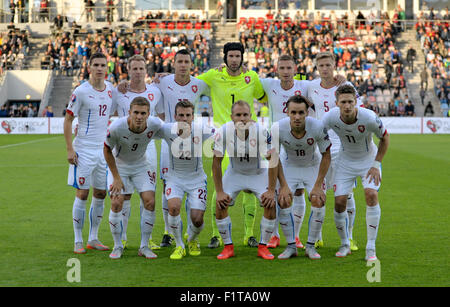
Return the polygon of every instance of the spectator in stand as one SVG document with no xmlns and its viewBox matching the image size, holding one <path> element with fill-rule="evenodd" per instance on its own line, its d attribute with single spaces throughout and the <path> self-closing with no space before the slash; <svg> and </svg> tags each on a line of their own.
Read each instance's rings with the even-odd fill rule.
<svg viewBox="0 0 450 307">
<path fill-rule="evenodd" d="M 394 101 L 391 99 L 388 106 L 388 116 L 395 117 L 393 116 L 398 116 L 397 111 L 397 107 L 395 105 Z"/>
<path fill-rule="evenodd" d="M 408 116 L 415 116 L 415 110 L 414 106 L 411 101 L 412 100 L 408 100 L 408 102 L 406 106 L 405 107 L 405 115 Z"/>
<path fill-rule="evenodd" d="M 434 116 L 434 111 L 433 107 L 431 103 L 431 102 L 430 100 L 425 108 L 424 113 L 424 117 L 429 116 Z"/>
<path fill-rule="evenodd" d="M 54 19 L 54 25 L 58 30 L 59 31 L 63 28 L 64 24 L 64 19 L 59 13 Z"/>
</svg>

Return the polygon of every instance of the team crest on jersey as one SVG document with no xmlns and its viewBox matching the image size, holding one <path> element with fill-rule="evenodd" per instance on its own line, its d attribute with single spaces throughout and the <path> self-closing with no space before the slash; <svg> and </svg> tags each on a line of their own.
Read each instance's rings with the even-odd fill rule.
<svg viewBox="0 0 450 307">
<path fill-rule="evenodd" d="M 107 138 L 110 138 L 111 137 L 110 134 L 109 128 L 107 131 Z"/>
<path fill-rule="evenodd" d="M 294 92 L 294 95 L 301 95 L 301 91 L 299 90 L 298 90 Z"/>
<path fill-rule="evenodd" d="M 314 143 L 314 139 L 312 138 L 308 138 L 307 141 L 308 145 L 313 145 Z"/>
<path fill-rule="evenodd" d="M 74 94 L 73 93 L 71 97 L 71 101 L 73 104 L 76 100 L 76 95 Z"/>
<path fill-rule="evenodd" d="M 149 139 L 152 138 L 153 134 L 153 131 L 151 131 L 147 133 L 147 136 Z"/>
<path fill-rule="evenodd" d="M 171 188 L 167 188 L 166 191 L 166 196 L 169 196 L 171 193 Z"/>
<path fill-rule="evenodd" d="M 80 185 L 84 185 L 85 181 L 85 177 L 79 177 L 79 183 Z"/>
<path fill-rule="evenodd" d="M 198 87 L 195 85 L 194 85 L 191 87 L 193 92 L 196 93 L 198 91 Z"/>
<path fill-rule="evenodd" d="M 251 79 L 251 77 L 250 76 L 246 76 L 245 79 L 245 81 L 248 85 L 250 83 Z"/>
<path fill-rule="evenodd" d="M 108 93 L 109 98 L 112 98 L 112 91 L 109 90 Z"/>
<path fill-rule="evenodd" d="M 363 125 L 359 125 L 358 128 L 358 129 L 362 134 L 365 130 L 365 126 Z"/>
<path fill-rule="evenodd" d="M 194 138 L 192 139 L 194 144 L 199 144 L 200 140 L 198 136 L 194 136 L 196 137 L 192 137 Z"/>
<path fill-rule="evenodd" d="M 149 100 L 152 101 L 154 100 L 154 95 L 151 93 L 149 93 L 148 96 Z"/>
<path fill-rule="evenodd" d="M 251 139 L 250 141 L 250 145 L 253 147 L 257 146 L 256 145 L 256 139 Z"/>
</svg>

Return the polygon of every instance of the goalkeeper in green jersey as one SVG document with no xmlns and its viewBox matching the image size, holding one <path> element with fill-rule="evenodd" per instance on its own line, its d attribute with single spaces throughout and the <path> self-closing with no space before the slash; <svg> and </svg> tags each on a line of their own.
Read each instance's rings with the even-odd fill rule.
<svg viewBox="0 0 450 307">
<path fill-rule="evenodd" d="M 197 77 L 205 82 L 210 87 L 214 126 L 220 127 L 230 120 L 231 112 L 231 106 L 236 102 L 240 100 L 246 101 L 249 105 L 251 110 L 252 119 L 256 121 L 256 114 L 253 105 L 254 99 L 261 100 L 265 98 L 265 93 L 261 83 L 256 72 L 249 70 L 244 73 L 242 67 L 244 52 L 243 44 L 235 42 L 225 44 L 223 49 L 225 68 L 220 70 L 212 69 Z M 253 247 L 257 247 L 258 243 L 253 232 L 257 203 L 257 199 L 251 194 L 245 193 L 243 199 L 245 229 L 244 244 Z M 217 248 L 222 244 L 215 220 L 216 202 L 216 192 L 214 191 L 211 205 L 213 233 L 208 247 L 213 248 Z M 226 169 L 230 159 L 224 159 L 222 163 L 222 171 Z"/>
</svg>

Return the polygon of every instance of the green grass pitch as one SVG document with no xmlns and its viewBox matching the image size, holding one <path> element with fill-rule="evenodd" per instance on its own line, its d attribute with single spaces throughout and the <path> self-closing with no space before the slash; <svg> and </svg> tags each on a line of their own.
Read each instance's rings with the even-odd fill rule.
<svg viewBox="0 0 450 307">
<path fill-rule="evenodd" d="M 212 250 L 207 248 L 211 232 L 211 217 L 209 207 L 205 215 L 205 227 L 200 236 L 202 255 L 198 257 L 186 256 L 182 261 L 170 261 L 171 248 L 157 251 L 158 259 L 149 260 L 136 256 L 140 240 L 139 223 L 139 204 L 136 195 L 132 200 L 132 212 L 128 232 L 130 248 L 126 250 L 122 259 L 115 261 L 109 259 L 108 252 L 89 251 L 84 255 L 73 255 L 72 205 L 75 193 L 74 189 L 66 185 L 68 167 L 63 135 L 10 135 L 0 137 L 0 286 L 202 286 L 243 286 L 247 287 L 290 286 L 450 286 L 449 274 L 450 158 L 450 135 L 392 135 L 389 150 L 383 162 L 383 180 L 380 192 L 380 203 L 382 210 L 381 223 L 377 241 L 377 254 L 380 260 L 380 282 L 369 283 L 366 276 L 370 269 L 364 260 L 364 250 L 366 242 L 365 203 L 361 184 L 356 190 L 357 215 L 354 231 L 360 250 L 343 259 L 334 257 L 340 242 L 334 225 L 332 193 L 328 193 L 327 210 L 323 232 L 325 247 L 319 250 L 323 259 L 311 262 L 300 250 L 299 257 L 283 261 L 267 261 L 256 257 L 256 249 L 243 246 L 242 207 L 239 202 L 229 211 L 233 222 L 233 235 L 236 257 L 220 262 L 215 258 L 221 249 Z M 81 269 L 81 283 L 68 283 L 67 278 L 69 258 L 79 258 Z M 111 201 L 107 198 L 99 238 L 111 247 L 113 243 L 107 220 Z M 160 200 L 161 184 L 157 190 L 157 220 L 152 237 L 159 243 L 164 232 Z M 309 202 L 300 237 L 306 242 L 309 212 Z M 259 223 L 262 210 L 258 208 L 258 214 L 255 224 L 255 234 L 259 239 Z M 284 249 L 286 242 L 282 238 L 282 246 L 274 250 L 275 257 Z M 83 235 L 86 243 L 89 224 L 87 219 Z M 205 162 L 205 170 L 209 175 L 211 160 Z M 207 183 L 212 191 L 212 179 Z"/>
</svg>

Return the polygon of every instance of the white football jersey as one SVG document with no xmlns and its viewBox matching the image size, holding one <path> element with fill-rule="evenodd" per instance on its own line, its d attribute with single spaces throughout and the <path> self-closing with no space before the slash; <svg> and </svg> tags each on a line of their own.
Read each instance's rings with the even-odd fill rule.
<svg viewBox="0 0 450 307">
<path fill-rule="evenodd" d="M 184 180 L 192 180 L 201 177 L 206 181 L 206 176 L 203 169 L 202 157 L 203 147 L 203 143 L 215 133 L 214 128 L 205 126 L 200 123 L 194 122 L 191 125 L 191 131 L 190 136 L 184 138 L 178 135 L 179 126 L 177 122 L 172 123 L 164 123 L 160 131 L 157 133 L 156 137 L 164 139 L 167 142 L 169 151 L 169 164 L 168 175 L 170 176 L 174 173 L 176 177 L 181 178 Z"/>
<path fill-rule="evenodd" d="M 261 158 L 265 157 L 270 149 L 271 139 L 270 133 L 263 127 L 257 123 L 253 123 L 249 128 L 249 135 L 245 140 L 241 140 L 237 135 L 235 128 L 234 123 L 231 121 L 223 125 L 217 132 L 215 136 L 214 151 L 216 151 L 223 155 L 227 152 L 230 160 L 230 167 L 237 172 L 246 175 L 254 175 L 262 173 L 266 167 Z"/>
<path fill-rule="evenodd" d="M 155 116 L 159 113 L 163 113 L 163 109 L 157 110 L 156 107 L 158 104 L 162 107 L 162 103 L 159 103 L 162 99 L 162 95 L 160 89 L 153 84 L 146 84 L 146 89 L 142 92 L 134 92 L 128 89 L 127 93 L 123 94 L 118 91 L 116 87 L 115 92 L 114 96 L 116 101 L 117 107 L 117 112 L 119 117 L 127 117 L 129 114 L 130 104 L 134 98 L 139 97 L 146 97 L 150 104 L 150 115 Z"/>
<path fill-rule="evenodd" d="M 159 118 L 150 116 L 147 120 L 147 127 L 143 132 L 138 134 L 130 131 L 129 126 L 127 121 L 128 117 L 123 117 L 116 120 L 111 124 L 108 130 L 105 145 L 111 148 L 115 157 L 117 166 L 133 166 L 145 164 L 147 160 L 145 153 L 148 145 L 155 135 L 162 127 L 163 123 Z"/>
<path fill-rule="evenodd" d="M 76 88 L 73 92 L 70 101 L 68 105 L 67 112 L 73 116 L 78 117 L 78 127 L 77 134 L 73 143 L 76 146 L 102 147 L 105 138 L 110 115 L 114 114 L 116 107 L 115 103 L 113 101 L 113 96 L 114 86 L 109 82 L 105 80 L 105 89 L 102 91 L 96 90 L 89 82 L 85 82 Z"/>
<path fill-rule="evenodd" d="M 310 82 L 308 86 L 308 97 L 314 105 L 315 110 L 316 118 L 320 120 L 332 109 L 336 107 L 336 101 L 335 92 L 338 86 L 334 86 L 330 88 L 326 88 L 322 87 L 321 82 L 321 78 L 317 78 Z M 332 143 L 333 144 L 332 151 L 336 153 L 340 145 L 340 141 L 338 136 L 333 131 L 329 131 L 329 136 Z M 357 91 L 356 90 L 357 106 L 363 107 L 363 104 Z M 352 82 L 346 82 L 343 84 L 348 84 L 353 86 Z"/>
<path fill-rule="evenodd" d="M 268 78 L 260 79 L 265 92 L 268 97 L 269 112 L 270 124 L 271 124 L 287 116 L 287 110 L 286 103 L 289 98 L 295 95 L 301 95 L 307 97 L 308 93 L 308 85 L 310 81 L 304 80 L 294 80 L 294 86 L 288 90 L 284 90 L 281 86 L 281 81 L 278 79 Z"/>
<path fill-rule="evenodd" d="M 377 147 L 374 143 L 372 137 L 373 132 L 378 138 L 382 138 L 387 132 L 387 131 L 379 117 L 371 110 L 359 107 L 357 107 L 357 119 L 355 123 L 350 125 L 344 123 L 340 117 L 340 108 L 335 108 L 328 112 L 323 119 L 323 125 L 328 129 L 332 129 L 340 138 L 341 144 L 339 156 L 349 161 L 373 161 L 377 152 Z"/>
<path fill-rule="evenodd" d="M 158 114 L 165 113 L 165 122 L 175 122 L 175 107 L 178 102 L 184 100 L 188 100 L 194 105 L 196 109 L 201 96 L 209 93 L 209 88 L 205 82 L 191 76 L 188 84 L 182 86 L 175 82 L 175 75 L 173 74 L 160 79 L 160 84 L 155 84 L 160 90 L 163 95 L 163 99 L 157 107 Z"/>
<path fill-rule="evenodd" d="M 285 118 L 273 124 L 271 131 L 272 137 L 272 142 L 275 143 L 275 139 L 278 135 L 278 144 L 283 147 L 285 151 L 285 155 L 283 155 L 283 165 L 290 165 L 300 167 L 305 167 L 319 164 L 321 160 L 321 153 L 324 153 L 331 145 L 327 131 L 320 121 L 311 117 L 306 117 L 305 129 L 306 133 L 303 137 L 299 139 L 294 136 L 291 131 L 290 118 Z"/>
</svg>

